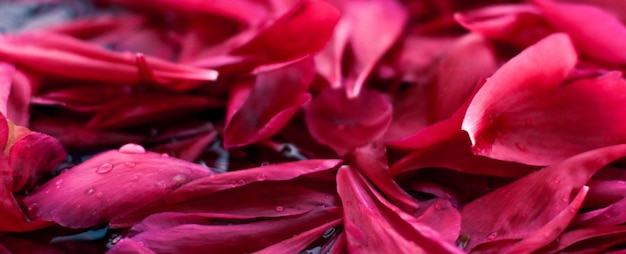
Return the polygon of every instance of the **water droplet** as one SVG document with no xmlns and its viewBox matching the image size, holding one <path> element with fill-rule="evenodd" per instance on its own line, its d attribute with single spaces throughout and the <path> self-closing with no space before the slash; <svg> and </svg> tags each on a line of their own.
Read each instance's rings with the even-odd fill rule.
<svg viewBox="0 0 626 254">
<path fill-rule="evenodd" d="M 493 240 L 497 237 L 498 233 L 497 232 L 493 232 L 491 233 L 487 236 L 487 240 Z"/>
<path fill-rule="evenodd" d="M 284 207 L 282 206 L 276 206 L 275 209 L 276 212 L 283 212 L 284 211 Z"/>
<path fill-rule="evenodd" d="M 561 180 L 557 178 L 554 178 L 553 181 L 555 184 L 560 184 Z"/>
<path fill-rule="evenodd" d="M 91 195 L 96 191 L 92 188 L 90 189 L 89 189 L 84 193 L 87 195 Z"/>
<path fill-rule="evenodd" d="M 569 198 L 567 196 L 563 196 L 562 199 L 562 201 L 567 202 L 569 202 Z"/>
<path fill-rule="evenodd" d="M 55 186 L 57 189 L 61 188 L 62 182 L 63 184 L 63 179 L 60 179 L 55 182 Z"/>
<path fill-rule="evenodd" d="M 258 176 L 256 177 L 258 181 L 263 181 L 267 178 L 266 177 L 264 174 L 258 174 L 260 175 L 256 175 Z"/>
<path fill-rule="evenodd" d="M 170 157 L 169 154 L 165 153 L 162 153 L 160 156 L 163 158 L 169 158 Z"/>
<path fill-rule="evenodd" d="M 216 174 L 211 174 L 210 173 L 209 178 L 212 179 L 216 178 Z"/>
<path fill-rule="evenodd" d="M 184 183 L 187 179 L 187 177 L 186 176 L 181 174 L 176 174 L 178 175 L 175 175 L 172 179 L 175 183 L 180 184 Z"/>
<path fill-rule="evenodd" d="M 132 143 L 128 143 L 130 144 L 126 144 L 120 147 L 118 150 L 120 153 L 133 154 L 141 154 L 146 153 L 146 151 L 144 147 L 140 145 Z"/>
<path fill-rule="evenodd" d="M 436 210 L 441 210 L 442 208 L 441 204 L 437 203 L 436 204 L 435 202 L 434 207 Z"/>
<path fill-rule="evenodd" d="M 129 168 L 133 168 L 137 165 L 135 164 L 137 163 L 128 161 L 124 163 L 125 166 Z"/>
<path fill-rule="evenodd" d="M 239 185 L 243 185 L 247 182 L 243 179 L 241 179 L 237 181 L 237 184 Z"/>
<path fill-rule="evenodd" d="M 521 152 L 527 152 L 527 149 L 523 144 L 519 143 L 516 142 L 515 145 Z"/>
<path fill-rule="evenodd" d="M 96 169 L 97 174 L 98 173 L 101 174 L 105 174 L 111 172 L 114 166 L 113 165 L 113 164 L 107 162 L 102 164 Z"/>
</svg>

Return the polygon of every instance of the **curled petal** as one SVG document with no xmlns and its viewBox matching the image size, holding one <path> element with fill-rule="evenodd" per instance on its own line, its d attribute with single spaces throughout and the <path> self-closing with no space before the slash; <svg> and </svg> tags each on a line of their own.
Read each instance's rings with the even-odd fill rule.
<svg viewBox="0 0 626 254">
<path fill-rule="evenodd" d="M 350 253 L 379 253 L 383 252 L 398 253 L 420 253 L 424 252 L 445 253 L 463 253 L 460 249 L 446 241 L 435 231 L 429 227 L 419 222 L 413 217 L 386 201 L 356 170 L 346 166 L 340 169 L 337 176 L 338 186 L 338 191 L 344 206 L 344 225 L 347 238 L 347 247 Z"/>
<path fill-rule="evenodd" d="M 531 139 L 531 134 L 538 130 L 517 125 L 520 121 L 539 128 L 556 128 L 559 122 L 544 124 L 552 118 L 541 117 L 544 111 L 527 110 L 527 117 L 514 110 L 528 105 L 527 101 L 533 99 L 538 107 L 553 102 L 543 91 L 554 89 L 561 84 L 568 74 L 573 68 L 577 60 L 576 52 L 567 36 L 563 34 L 556 34 L 548 37 L 528 48 L 505 64 L 491 76 L 473 98 L 466 112 L 462 125 L 462 129 L 468 132 L 473 145 L 474 153 L 496 159 L 517 161 L 529 164 L 544 165 L 563 158 L 552 155 L 545 157 L 533 150 L 536 146 L 531 142 L 540 142 L 544 145 L 543 140 Z M 560 130 L 556 131 L 541 131 L 538 133 L 549 133 L 558 137 Z M 561 102 L 553 104 L 555 110 L 563 107 Z M 556 152 L 562 153 L 569 149 L 557 148 Z M 563 145 L 555 140 L 555 144 Z M 568 155 L 576 154 L 569 151 Z M 550 116 L 557 116 L 551 112 Z M 512 139 L 507 135 L 514 135 Z M 508 98 L 502 101 L 503 96 Z M 572 95 L 576 96 L 577 90 Z M 541 149 L 553 149 L 544 147 Z M 532 121 L 542 121 L 537 123 Z"/>
<path fill-rule="evenodd" d="M 247 145 L 270 137 L 280 130 L 291 118 L 302 105 L 310 100 L 311 96 L 307 91 L 314 77 L 314 67 L 310 58 L 301 61 L 274 71 L 259 74 L 253 87 L 245 102 L 237 109 L 225 128 L 224 133 L 224 147 L 235 147 Z M 241 103 L 239 99 L 230 97 L 238 104 Z M 233 111 L 229 106 L 229 111 Z"/>
<path fill-rule="evenodd" d="M 493 244 L 497 242 L 508 246 L 519 239 L 526 239 L 536 234 L 541 234 L 544 227 L 564 212 L 571 213 L 569 206 L 574 202 L 582 202 L 576 193 L 585 196 L 586 192 L 581 194 L 580 192 L 586 182 L 599 170 L 606 165 L 618 159 L 626 157 L 626 145 L 618 145 L 595 150 L 575 156 L 564 161 L 528 175 L 512 183 L 497 189 L 469 203 L 461 210 L 462 216 L 462 228 L 461 233 L 469 235 L 472 239 L 468 246 L 470 250 L 482 244 Z M 563 230 L 574 215 L 570 214 L 567 220 L 559 223 L 554 230 Z M 575 213 L 581 204 L 577 204 L 572 207 Z"/>
<path fill-rule="evenodd" d="M 541 11 L 550 24 L 560 30 L 567 33 L 571 37 L 574 44 L 582 55 L 607 63 L 617 65 L 622 65 L 626 64 L 626 45 L 620 42 L 626 40 L 626 26 L 610 13 L 591 5 L 560 2 L 549 0 L 534 0 L 533 2 Z"/>
</svg>

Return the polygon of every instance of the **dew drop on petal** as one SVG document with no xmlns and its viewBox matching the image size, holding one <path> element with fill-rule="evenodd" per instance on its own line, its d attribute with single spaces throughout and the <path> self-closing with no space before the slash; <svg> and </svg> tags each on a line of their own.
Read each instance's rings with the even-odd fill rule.
<svg viewBox="0 0 626 254">
<path fill-rule="evenodd" d="M 90 189 L 89 189 L 84 193 L 87 195 L 91 195 L 96 191 L 92 188 Z"/>
<path fill-rule="evenodd" d="M 267 178 L 266 177 L 264 174 L 258 174 L 260 175 L 256 175 L 258 176 L 256 177 L 258 181 L 263 181 Z"/>
<path fill-rule="evenodd" d="M 283 212 L 284 211 L 284 207 L 282 206 L 276 206 L 275 209 L 276 212 Z"/>
<path fill-rule="evenodd" d="M 120 153 L 133 154 L 141 154 L 146 153 L 146 151 L 144 147 L 140 145 L 132 143 L 128 143 L 130 144 L 126 144 L 120 147 L 118 150 Z"/>
<path fill-rule="evenodd" d="M 63 179 L 60 179 L 55 182 L 55 186 L 57 189 L 61 188 L 62 182 L 63 184 Z"/>
<path fill-rule="evenodd" d="M 553 181 L 555 184 L 558 184 L 562 181 L 560 179 L 556 178 L 554 178 Z"/>
<path fill-rule="evenodd" d="M 498 235 L 497 232 L 493 232 L 491 233 L 487 236 L 487 240 L 494 240 L 497 236 Z"/>
<path fill-rule="evenodd" d="M 241 179 L 237 181 L 237 184 L 239 185 L 243 185 L 247 182 L 243 179 Z"/>
<path fill-rule="evenodd" d="M 124 163 L 125 166 L 129 168 L 133 168 L 137 165 L 136 164 L 135 162 L 128 161 Z"/>
<path fill-rule="evenodd" d="M 441 204 L 437 203 L 436 204 L 435 202 L 434 207 L 436 210 L 441 210 L 442 208 Z"/>
<path fill-rule="evenodd" d="M 163 158 L 169 158 L 170 157 L 169 154 L 165 153 L 162 153 L 160 156 Z"/>
<path fill-rule="evenodd" d="M 98 173 L 101 174 L 105 174 L 111 172 L 114 166 L 113 165 L 113 164 L 107 162 L 102 164 L 96 169 L 97 174 Z"/>
</svg>

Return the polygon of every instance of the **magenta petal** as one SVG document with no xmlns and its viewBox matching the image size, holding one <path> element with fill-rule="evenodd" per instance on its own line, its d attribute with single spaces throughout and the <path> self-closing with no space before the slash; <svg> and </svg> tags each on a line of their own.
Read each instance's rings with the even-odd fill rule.
<svg viewBox="0 0 626 254">
<path fill-rule="evenodd" d="M 253 253 L 258 254 L 264 254 L 287 253 L 298 253 L 305 249 L 308 245 L 323 235 L 325 231 L 338 225 L 341 223 L 341 219 L 337 219 L 324 224 L 288 239 L 280 242 Z"/>
<path fill-rule="evenodd" d="M 589 186 L 583 186 L 576 196 L 573 199 L 571 203 L 551 220 L 537 231 L 537 233 L 531 235 L 512 245 L 507 251 L 509 253 L 532 253 L 537 251 L 545 246 L 547 246 L 553 241 L 558 239 L 576 214 L 586 196 L 587 191 L 589 190 Z M 488 250 L 492 251 L 493 249 Z"/>
<path fill-rule="evenodd" d="M 15 67 L 7 63 L 0 62 L 0 114 L 7 116 L 9 99 L 11 94 L 12 84 L 13 77 L 15 73 Z"/>
<path fill-rule="evenodd" d="M 415 218 L 389 203 L 354 169 L 347 167 L 341 167 L 337 176 L 338 186 L 338 191 L 344 206 L 344 225 L 347 238 L 347 245 L 350 253 L 423 253 L 427 252 L 438 253 L 463 253 L 460 249 L 446 241 L 435 231 L 429 227 L 419 222 Z"/>
<path fill-rule="evenodd" d="M 225 103 L 219 99 L 203 96 L 183 95 L 160 93 L 145 93 L 145 94 L 123 97 L 104 105 L 87 124 L 87 127 L 105 129 L 122 128 L 162 121 L 163 119 L 179 117 L 185 114 L 192 114 L 203 110 L 223 107 Z"/>
<path fill-rule="evenodd" d="M 35 182 L 35 177 L 37 173 L 46 174 L 50 173 L 60 162 L 66 159 L 67 155 L 64 149 L 59 141 L 52 137 L 41 133 L 33 132 L 18 140 L 10 149 L 9 156 L 9 165 L 13 171 L 13 175 L 14 183 L 12 187 L 13 191 L 19 191 L 26 187 L 31 187 Z"/>
<path fill-rule="evenodd" d="M 160 201 L 167 194 L 182 185 L 197 178 L 212 174 L 208 168 L 195 164 L 154 153 L 142 151 L 141 149 L 128 149 L 124 146 L 118 151 L 111 151 L 99 154 L 51 180 L 42 186 L 33 194 L 27 197 L 25 201 L 31 215 L 36 218 L 41 218 L 55 222 L 66 227 L 75 228 L 82 228 L 98 225 Z"/>
<path fill-rule="evenodd" d="M 473 145 L 474 153 L 496 159 L 517 161 L 531 164 L 540 165 L 550 163 L 562 158 L 547 156 L 542 158 L 543 154 L 533 150 L 534 147 L 527 147 L 533 142 L 542 142 L 542 140 L 529 140 L 530 133 L 523 132 L 537 131 L 520 125 L 520 133 L 512 132 L 515 138 L 509 138 L 502 142 L 502 136 L 509 126 L 517 127 L 513 121 L 521 121 L 523 125 L 529 124 L 544 127 L 543 123 L 533 123 L 533 121 L 546 121 L 545 117 L 539 118 L 532 115 L 522 118 L 515 112 L 508 114 L 511 108 L 522 107 L 527 103 L 526 101 L 534 98 L 537 103 L 548 103 L 552 101 L 544 97 L 540 97 L 542 91 L 553 89 L 560 85 L 568 74 L 573 68 L 577 60 L 576 53 L 567 36 L 563 34 L 556 34 L 548 37 L 528 48 L 505 64 L 491 76 L 473 98 L 465 115 L 462 125 L 462 129 L 468 132 Z M 560 130 L 550 131 L 550 135 L 557 135 Z M 529 111 L 529 113 L 542 114 L 542 111 Z M 508 100 L 502 100 L 502 96 L 507 96 Z M 558 141 L 553 144 L 562 145 Z M 563 153 L 563 148 L 557 151 Z M 554 128 L 553 124 L 548 126 Z M 576 124 L 581 122 L 576 120 Z"/>
<path fill-rule="evenodd" d="M 465 133 L 459 133 L 453 137 L 416 151 L 412 152 L 395 163 L 391 168 L 391 174 L 396 175 L 415 170 L 433 167 L 446 168 L 465 173 L 486 175 L 504 177 L 521 177 L 539 168 L 523 164 L 496 160 L 476 155 L 471 152 L 471 145 Z"/>
<path fill-rule="evenodd" d="M 334 7 L 323 1 L 313 0 L 306 0 L 296 6 L 277 20 L 269 27 L 261 32 L 250 41 L 233 51 L 233 55 L 238 55 L 260 57 L 262 60 L 270 63 L 275 62 L 282 62 L 300 58 L 318 51 L 327 43 L 331 36 L 334 28 L 339 19 L 339 12 Z M 301 29 L 304 27 L 308 29 Z"/>
<path fill-rule="evenodd" d="M 143 245 L 143 244 L 130 238 L 123 238 L 116 243 L 115 246 L 106 252 L 108 254 L 157 254 L 151 250 Z"/>
<path fill-rule="evenodd" d="M 201 214 L 191 214 L 179 215 L 174 213 L 158 214 L 152 216 L 161 217 L 156 224 L 149 226 L 140 224 L 136 227 L 148 228 L 131 239 L 141 242 L 150 249 L 158 253 L 205 253 L 209 252 L 222 253 L 248 253 L 262 249 L 302 233 L 316 228 L 330 221 L 337 221 L 341 215 L 340 209 L 334 208 L 325 208 L 315 210 L 302 215 L 290 216 L 248 223 L 244 221 L 229 225 L 212 224 L 210 219 Z M 143 223 L 149 223 L 150 217 Z"/>
<path fill-rule="evenodd" d="M 6 117 L 17 125 L 22 126 L 28 126 L 29 122 L 30 114 L 30 106 L 32 95 L 32 91 L 35 86 L 35 82 L 25 73 L 22 71 L 18 70 L 14 73 L 12 82 L 11 87 L 10 95 L 8 99 L 7 113 Z"/>
<path fill-rule="evenodd" d="M 519 48 L 525 48 L 535 43 L 553 32 L 553 28 L 546 24 L 545 20 L 540 14 L 539 10 L 533 6 L 528 4 L 504 4 L 490 6 L 475 10 L 455 14 L 454 17 L 462 26 L 471 31 L 482 35 L 493 40 L 507 42 Z"/>
<path fill-rule="evenodd" d="M 351 99 L 347 98 L 343 91 L 332 89 L 324 89 L 305 109 L 305 114 L 307 126 L 311 134 L 319 143 L 327 145 L 340 154 L 345 154 L 350 150 L 364 145 L 382 136 L 389 125 L 391 121 L 392 108 L 390 103 L 382 93 L 372 90 L 363 90 L 358 97 Z"/>
<path fill-rule="evenodd" d="M 280 130 L 291 118 L 302 105 L 310 100 L 311 96 L 307 91 L 314 77 L 314 67 L 311 59 L 308 58 L 301 61 L 274 71 L 262 73 L 257 76 L 256 82 L 245 102 L 240 108 L 238 108 L 228 123 L 224 130 L 224 146 L 228 148 L 247 145 L 270 137 Z"/>
<path fill-rule="evenodd" d="M 609 163 L 626 156 L 626 144 L 598 149 L 572 157 L 562 162 L 533 173 L 477 199 L 466 205 L 462 210 L 462 228 L 461 233 L 469 235 L 471 239 L 468 247 L 470 250 L 482 244 L 492 244 L 498 242 L 505 244 L 510 244 L 520 239 L 525 239 L 535 234 L 539 234 L 543 227 L 563 212 L 569 212 L 568 206 L 577 199 L 574 197 L 593 174 Z M 564 228 L 569 222 L 560 224 L 559 228 Z"/>
<path fill-rule="evenodd" d="M 306 160 L 269 165 L 255 168 L 218 174 L 205 177 L 196 180 L 185 185 L 168 195 L 167 199 L 167 203 L 175 203 L 207 195 L 211 193 L 234 188 L 257 182 L 268 181 L 276 181 L 293 179 L 305 174 L 325 171 L 336 167 L 340 162 L 340 160 L 327 160 L 315 159 L 313 160 Z"/>
<path fill-rule="evenodd" d="M 157 210 L 162 211 L 192 213 L 201 213 L 209 215 L 214 218 L 231 219 L 246 219 L 280 217 L 303 214 L 321 207 L 332 207 L 340 205 L 337 195 L 334 181 L 318 180 L 308 178 L 304 176 L 284 181 L 260 181 L 249 184 L 215 192 L 208 191 L 204 195 L 174 202 L 166 202 L 153 210 L 148 209 L 113 220 L 110 224 L 112 228 L 130 227 Z M 210 206 L 205 204 L 216 204 Z"/>
<path fill-rule="evenodd" d="M 566 232 L 559 237 L 558 245 L 541 250 L 552 253 L 609 253 L 604 251 L 614 245 L 625 242 L 626 236 L 626 227 L 622 225 L 615 225 L 611 226 L 585 228 Z"/>
<path fill-rule="evenodd" d="M 622 41 L 626 40 L 626 27 L 612 14 L 592 5 L 568 3 L 547 0 L 534 0 L 533 2 L 542 12 L 550 24 L 560 30 L 567 33 L 571 37 L 574 44 L 581 53 L 583 55 L 609 64 L 622 65 L 626 64 L 626 46 Z"/>
<path fill-rule="evenodd" d="M 354 98 L 358 96 L 366 79 L 377 62 L 396 41 L 401 36 L 408 19 L 408 14 L 396 0 L 377 0 L 369 1 L 352 0 L 344 2 L 343 16 L 348 20 L 347 26 L 350 31 L 350 35 L 348 41 L 354 55 L 355 64 L 350 67 L 350 71 L 346 79 L 345 87 L 348 98 Z"/>
</svg>

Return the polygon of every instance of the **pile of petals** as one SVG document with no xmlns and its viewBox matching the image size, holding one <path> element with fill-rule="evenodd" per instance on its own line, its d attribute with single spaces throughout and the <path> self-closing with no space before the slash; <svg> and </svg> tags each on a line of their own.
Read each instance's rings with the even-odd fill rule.
<svg viewBox="0 0 626 254">
<path fill-rule="evenodd" d="M 580 253 L 619 252 L 626 250 L 626 31 L 626 4 L 620 0 L 531 0 L 527 1 L 393 0 L 75 0 L 25 0 L 0 3 L 0 132 L 0 253 L 422 253 Z"/>
</svg>

